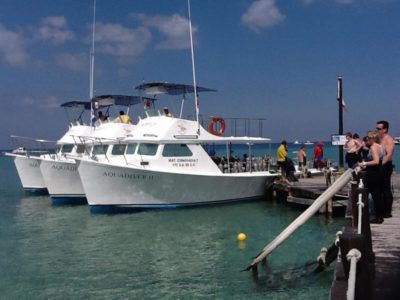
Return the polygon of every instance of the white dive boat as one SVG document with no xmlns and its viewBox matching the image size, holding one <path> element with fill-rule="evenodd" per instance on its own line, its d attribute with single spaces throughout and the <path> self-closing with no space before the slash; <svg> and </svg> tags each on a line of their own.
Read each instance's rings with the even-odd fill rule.
<svg viewBox="0 0 400 300">
<path fill-rule="evenodd" d="M 48 154 L 35 155 L 38 151 L 29 151 L 24 148 L 20 147 L 10 153 L 5 154 L 9 156 L 13 156 L 16 167 L 24 189 L 30 191 L 46 191 L 52 194 L 52 187 L 51 183 L 58 180 L 62 174 L 47 174 L 47 171 L 44 175 L 41 164 L 44 161 L 60 159 L 58 154 L 50 154 L 49 151 L 39 151 L 42 153 L 46 152 Z M 80 133 L 87 132 L 91 127 L 87 125 L 82 125 L 82 115 L 85 109 L 90 109 L 90 102 L 85 102 L 74 101 L 61 104 L 61 107 L 68 109 L 82 109 L 76 121 L 70 123 L 67 133 L 64 136 L 60 141 L 66 141 L 62 143 L 57 143 L 60 147 L 59 154 L 72 150 L 74 144 L 72 140 L 68 141 L 64 140 L 73 133 Z M 42 144 L 50 142 L 53 143 L 53 148 L 56 142 L 37 139 L 36 140 L 29 138 L 23 138 L 26 139 L 33 140 Z M 57 167 L 52 165 L 54 171 Z"/>
<path fill-rule="evenodd" d="M 43 155 L 43 151 L 28 150 L 26 147 L 19 146 L 10 153 L 5 153 L 5 155 L 13 157 L 14 163 L 24 191 L 32 193 L 47 194 L 47 189 L 39 167 L 39 161 L 40 155 Z M 28 140 L 37 142 L 40 144 L 46 143 L 51 141 L 42 140 L 38 140 L 30 138 L 21 137 L 15 136 L 11 136 L 11 138 L 22 140 Z"/>
<path fill-rule="evenodd" d="M 94 146 L 94 153 L 98 155 L 102 155 L 102 151 L 97 148 L 97 143 L 101 149 L 103 146 L 100 138 L 107 143 L 118 143 L 118 139 L 126 138 L 133 130 L 135 125 L 109 121 L 105 121 L 92 126 L 76 124 L 72 124 L 66 134 L 57 142 L 59 149 L 55 154 L 43 156 L 41 158 L 40 168 L 53 204 L 87 204 L 85 193 L 77 170 L 77 166 L 75 160 L 69 157 L 72 157 L 89 155 L 92 147 Z M 113 105 L 128 106 L 152 100 L 151 98 L 144 98 L 136 96 L 110 95 L 94 97 L 92 101 L 98 108 L 108 108 Z M 84 109 L 90 109 L 92 102 L 80 102 L 74 101 L 66 103 L 68 105 L 82 105 Z"/>
<path fill-rule="evenodd" d="M 208 132 L 196 121 L 159 115 L 145 118 L 140 120 L 131 136 L 121 139 L 119 143 L 108 148 L 105 156 L 77 157 L 79 173 L 89 205 L 96 211 L 103 208 L 116 212 L 120 209 L 132 209 L 175 207 L 217 203 L 232 201 L 256 199 L 264 196 L 266 187 L 277 175 L 266 170 L 260 171 L 261 167 L 250 167 L 247 172 L 236 162 L 227 160 L 227 166 L 226 173 L 214 162 L 205 149 L 204 144 L 225 144 L 227 149 L 233 144 L 247 144 L 250 149 L 253 143 L 269 143 L 270 139 L 258 137 L 225 137 L 214 135 Z M 177 91 L 173 92 L 174 86 L 185 87 L 186 93 L 194 91 L 192 86 L 156 83 L 156 85 L 144 84 L 154 90 L 157 86 L 163 92 L 177 95 Z"/>
<path fill-rule="evenodd" d="M 71 124 L 68 131 L 66 133 L 57 143 L 59 148 L 55 154 L 50 154 L 39 157 L 40 165 L 40 170 L 49 193 L 53 204 L 85 204 L 86 200 L 81 182 L 77 172 L 77 167 L 74 160 L 67 158 L 66 155 L 73 152 L 76 155 L 82 155 L 85 150 L 85 146 L 82 144 L 75 144 L 72 135 L 89 135 L 91 131 L 91 126 L 76 124 Z"/>
<path fill-rule="evenodd" d="M 400 136 L 398 136 L 394 138 L 394 144 L 395 144 L 399 145 L 400 143 Z"/>
</svg>

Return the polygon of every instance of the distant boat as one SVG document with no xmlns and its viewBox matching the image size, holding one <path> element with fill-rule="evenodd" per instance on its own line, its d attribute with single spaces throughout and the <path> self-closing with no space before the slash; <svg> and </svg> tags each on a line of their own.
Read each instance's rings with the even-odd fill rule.
<svg viewBox="0 0 400 300">
<path fill-rule="evenodd" d="M 398 145 L 400 144 L 400 136 L 394 138 L 394 143 Z"/>
<path fill-rule="evenodd" d="M 314 143 L 309 141 L 308 139 L 304 144 L 305 145 L 313 145 Z"/>
<path fill-rule="evenodd" d="M 293 144 L 297 144 L 296 145 L 301 143 L 297 140 L 295 140 Z"/>
</svg>

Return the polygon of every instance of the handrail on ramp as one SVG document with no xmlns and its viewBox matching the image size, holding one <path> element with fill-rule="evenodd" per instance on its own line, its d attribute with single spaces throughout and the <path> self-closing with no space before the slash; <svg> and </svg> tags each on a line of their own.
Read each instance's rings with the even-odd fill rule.
<svg viewBox="0 0 400 300">
<path fill-rule="evenodd" d="M 361 167 L 357 167 L 353 169 L 350 168 L 346 171 L 324 192 L 317 198 L 311 206 L 298 217 L 270 243 L 262 249 L 262 251 L 256 256 L 252 262 L 248 267 L 243 270 L 247 271 L 257 267 L 257 264 L 267 257 L 268 253 L 269 254 L 282 243 L 296 230 L 315 214 L 320 208 L 323 205 L 352 180 L 354 170 L 357 174 Z"/>
</svg>

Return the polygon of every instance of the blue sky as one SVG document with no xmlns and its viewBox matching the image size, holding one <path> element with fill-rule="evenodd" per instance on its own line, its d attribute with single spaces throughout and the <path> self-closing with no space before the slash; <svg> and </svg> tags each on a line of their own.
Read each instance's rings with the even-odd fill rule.
<svg viewBox="0 0 400 300">
<path fill-rule="evenodd" d="M 328 140 L 331 134 L 337 132 L 337 103 L 336 99 L 337 75 L 343 76 L 344 97 L 348 111 L 344 113 L 345 131 L 356 131 L 361 135 L 375 126 L 375 120 L 385 119 L 390 122 L 392 135 L 400 135 L 399 101 L 400 73 L 400 1 L 396 0 L 204 0 L 191 0 L 195 45 L 197 85 L 218 89 L 217 93 L 200 94 L 200 112 L 205 115 L 219 115 L 227 117 L 265 118 L 263 134 L 276 140 Z M 51 139 L 57 139 L 67 130 L 68 118 L 59 104 L 68 100 L 89 99 L 89 54 L 93 0 L 0 0 L 0 89 L 1 93 L 0 148 L 11 148 L 10 134 Z M 164 81 L 192 84 L 188 28 L 187 0 L 97 0 L 95 72 L 95 94 L 135 94 L 133 87 L 144 81 Z M 179 109 L 179 102 L 169 98 L 160 101 L 160 106 L 168 105 L 172 109 Z M 194 106 L 187 104 L 185 113 L 191 114 Z"/>
</svg>

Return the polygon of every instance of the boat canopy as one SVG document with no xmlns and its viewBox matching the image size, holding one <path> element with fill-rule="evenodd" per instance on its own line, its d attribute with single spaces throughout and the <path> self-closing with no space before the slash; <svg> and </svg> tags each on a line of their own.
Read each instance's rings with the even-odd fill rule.
<svg viewBox="0 0 400 300">
<path fill-rule="evenodd" d="M 104 107 L 113 105 L 126 106 L 130 106 L 138 104 L 143 103 L 146 101 L 149 101 L 154 102 L 156 99 L 148 97 L 137 96 L 127 95 L 98 95 L 100 96 L 95 96 L 92 100 L 93 102 L 97 102 L 99 106 Z"/>
<path fill-rule="evenodd" d="M 147 94 L 154 95 L 160 94 L 177 95 L 181 95 L 194 92 L 194 88 L 193 85 L 179 84 L 163 82 L 150 82 L 148 83 L 144 83 L 134 88 L 138 90 L 143 91 Z M 196 88 L 197 93 L 202 92 L 215 92 L 217 90 L 198 86 Z"/>
<path fill-rule="evenodd" d="M 91 106 L 91 102 L 89 101 L 68 101 L 70 102 L 66 102 L 62 104 L 61 103 L 61 107 L 68 108 L 75 108 L 79 109 L 90 110 Z"/>
</svg>

